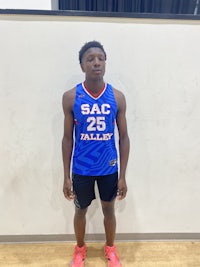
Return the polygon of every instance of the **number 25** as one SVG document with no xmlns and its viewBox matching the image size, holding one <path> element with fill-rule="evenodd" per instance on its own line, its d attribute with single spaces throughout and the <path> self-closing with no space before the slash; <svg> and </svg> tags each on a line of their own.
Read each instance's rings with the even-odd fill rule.
<svg viewBox="0 0 200 267">
<path fill-rule="evenodd" d="M 89 124 L 87 127 L 87 130 L 90 131 L 96 131 L 96 130 L 100 131 L 104 131 L 106 128 L 105 117 L 89 117 L 88 116 L 87 121 Z"/>
</svg>

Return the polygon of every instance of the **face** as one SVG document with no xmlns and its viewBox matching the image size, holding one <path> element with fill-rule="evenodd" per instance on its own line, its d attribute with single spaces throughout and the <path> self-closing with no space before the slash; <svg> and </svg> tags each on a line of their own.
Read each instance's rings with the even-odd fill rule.
<svg viewBox="0 0 200 267">
<path fill-rule="evenodd" d="M 105 73 L 105 55 L 103 51 L 99 48 L 94 47 L 89 49 L 84 53 L 82 60 L 81 66 L 82 70 L 85 74 L 87 79 L 97 80 L 102 79 Z"/>
</svg>

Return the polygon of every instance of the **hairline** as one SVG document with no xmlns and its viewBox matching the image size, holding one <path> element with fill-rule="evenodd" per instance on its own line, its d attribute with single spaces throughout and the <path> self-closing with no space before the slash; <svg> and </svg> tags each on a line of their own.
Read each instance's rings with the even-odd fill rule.
<svg viewBox="0 0 200 267">
<path fill-rule="evenodd" d="M 82 61 L 82 60 L 85 55 L 86 51 L 87 53 L 89 49 L 94 48 L 99 48 L 103 53 L 105 57 L 105 61 L 107 58 L 107 56 L 103 46 L 100 42 L 96 41 L 90 41 L 92 42 L 85 43 L 84 47 L 83 45 L 80 51 L 79 52 L 79 61 L 81 65 Z"/>
<path fill-rule="evenodd" d="M 100 47 L 96 46 L 92 46 L 90 47 L 83 53 L 82 58 L 83 59 L 85 55 L 89 50 L 94 48 L 99 49 L 100 49 L 103 54 L 105 57 L 106 59 L 106 54 L 105 53 Z"/>
</svg>

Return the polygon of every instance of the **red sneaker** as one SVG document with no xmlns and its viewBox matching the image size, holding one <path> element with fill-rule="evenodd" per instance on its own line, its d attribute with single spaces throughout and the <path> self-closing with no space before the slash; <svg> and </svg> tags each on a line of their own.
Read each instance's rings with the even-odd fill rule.
<svg viewBox="0 0 200 267">
<path fill-rule="evenodd" d="M 116 248 L 115 246 L 109 247 L 111 246 L 106 246 L 105 244 L 104 248 L 105 256 L 108 260 L 108 267 L 122 267 L 122 265 L 119 259 L 119 257 L 117 253 Z"/>
<path fill-rule="evenodd" d="M 82 246 L 84 247 L 78 247 L 76 244 L 75 248 L 73 258 L 71 262 L 70 267 L 84 267 L 84 260 L 86 256 L 86 245 Z"/>
</svg>

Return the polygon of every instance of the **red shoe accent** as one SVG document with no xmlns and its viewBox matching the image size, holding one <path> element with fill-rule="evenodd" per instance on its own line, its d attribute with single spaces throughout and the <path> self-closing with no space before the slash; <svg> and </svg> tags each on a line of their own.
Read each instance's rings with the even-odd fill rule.
<svg viewBox="0 0 200 267">
<path fill-rule="evenodd" d="M 115 246 L 109 247 L 111 246 L 106 246 L 105 244 L 104 248 L 105 256 L 108 260 L 108 267 L 122 267 L 122 265 L 119 258 L 118 254 L 116 250 L 116 247 Z"/>
<path fill-rule="evenodd" d="M 74 253 L 73 258 L 71 262 L 70 267 L 84 267 L 84 260 L 86 256 L 86 245 L 82 246 L 84 247 L 78 247 L 76 244 L 74 251 Z"/>
</svg>

